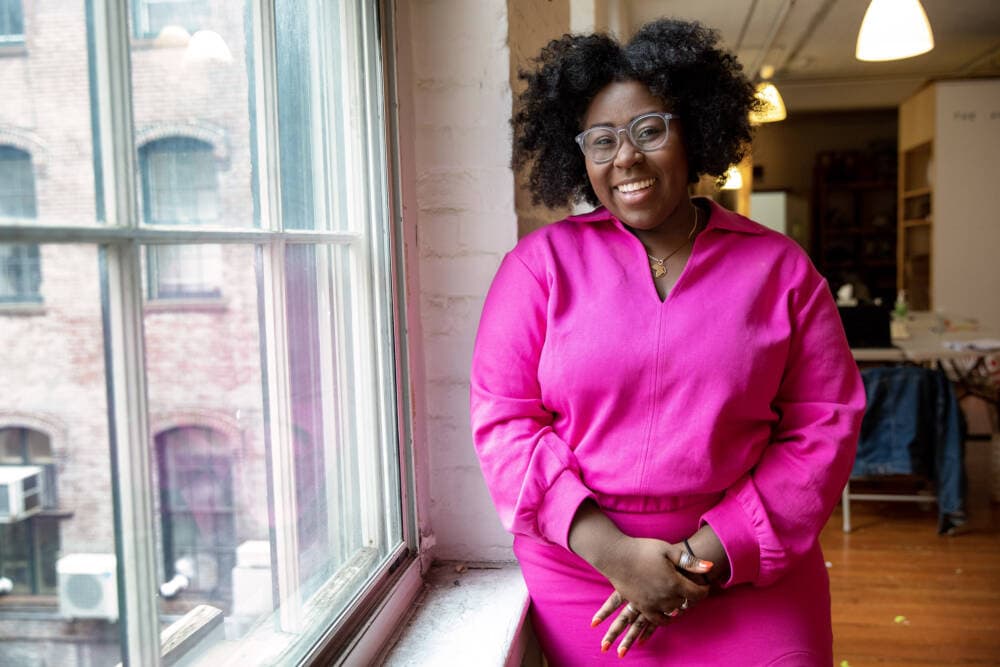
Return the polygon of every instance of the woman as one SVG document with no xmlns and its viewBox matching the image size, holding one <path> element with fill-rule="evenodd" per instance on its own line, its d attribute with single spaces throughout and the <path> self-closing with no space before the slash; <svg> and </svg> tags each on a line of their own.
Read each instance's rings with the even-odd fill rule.
<svg viewBox="0 0 1000 667">
<path fill-rule="evenodd" d="M 536 200 L 554 207 L 583 199 L 599 208 L 555 223 L 523 238 L 502 262 L 486 300 L 474 351 L 471 396 L 474 439 L 488 486 L 505 527 L 515 534 L 514 545 L 532 600 L 532 620 L 543 649 L 552 665 L 603 664 L 614 641 L 617 655 L 641 665 L 831 665 L 832 659 L 829 584 L 817 538 L 850 473 L 865 397 L 828 286 L 794 242 L 705 199 L 690 199 L 687 188 L 703 174 L 719 177 L 740 158 L 750 139 L 749 112 L 754 106 L 753 91 L 734 58 L 717 47 L 716 35 L 695 23 L 663 20 L 648 24 L 624 47 L 605 35 L 565 36 L 543 49 L 515 117 L 515 168 L 530 167 L 529 182 Z"/>
</svg>

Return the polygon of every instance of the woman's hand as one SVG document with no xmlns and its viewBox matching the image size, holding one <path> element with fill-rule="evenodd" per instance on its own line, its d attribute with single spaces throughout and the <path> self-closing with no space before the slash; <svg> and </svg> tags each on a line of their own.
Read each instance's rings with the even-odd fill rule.
<svg viewBox="0 0 1000 667">
<path fill-rule="evenodd" d="M 621 611 L 609 627 L 602 641 L 602 651 L 606 651 L 616 639 L 624 633 L 618 648 L 618 656 L 622 658 L 636 641 L 642 642 L 652 634 L 656 627 L 668 624 L 672 618 L 707 596 L 709 588 L 692 582 L 680 572 L 678 568 L 697 574 L 705 574 L 711 570 L 713 563 L 691 557 L 683 546 L 670 544 L 660 540 L 640 538 L 628 538 L 618 545 L 618 554 L 606 573 L 615 590 L 593 617 L 592 626 L 597 626 L 625 604 Z"/>
</svg>

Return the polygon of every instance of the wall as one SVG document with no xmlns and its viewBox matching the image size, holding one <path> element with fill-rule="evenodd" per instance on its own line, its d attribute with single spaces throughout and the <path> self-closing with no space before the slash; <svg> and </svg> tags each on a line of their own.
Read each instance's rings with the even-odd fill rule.
<svg viewBox="0 0 1000 667">
<path fill-rule="evenodd" d="M 934 144 L 933 222 L 932 301 L 935 310 L 975 318 L 992 329 L 1000 330 L 1000 307 L 997 296 L 1000 291 L 1000 190 L 996 185 L 996 161 L 1000 151 L 1000 80 L 942 82 L 938 84 Z"/>
<path fill-rule="evenodd" d="M 472 445 L 468 411 L 468 377 L 474 338 L 484 297 L 502 256 L 515 244 L 517 236 L 513 176 L 510 170 L 510 56 L 507 44 L 508 13 L 506 0 L 413 0 L 400 3 L 399 68 L 406 87 L 400 87 L 404 202 L 411 191 L 411 210 L 404 209 L 406 236 L 416 241 L 420 287 L 419 302 L 423 364 L 414 356 L 422 382 L 413 388 L 427 408 L 422 420 L 428 442 L 418 445 L 417 481 L 425 474 L 431 495 L 422 531 L 433 530 L 433 539 L 425 539 L 425 547 L 435 542 L 434 557 L 453 559 L 511 559 L 510 537 L 501 527 L 487 492 Z"/>
<path fill-rule="evenodd" d="M 813 165 L 816 153 L 831 150 L 863 150 L 873 141 L 886 141 L 895 142 L 897 130 L 896 110 L 888 110 L 824 113 L 792 114 L 785 121 L 758 126 L 753 145 L 753 165 L 763 168 L 763 179 L 754 179 L 754 189 L 784 189 L 800 194 L 808 194 L 812 188 Z"/>
</svg>

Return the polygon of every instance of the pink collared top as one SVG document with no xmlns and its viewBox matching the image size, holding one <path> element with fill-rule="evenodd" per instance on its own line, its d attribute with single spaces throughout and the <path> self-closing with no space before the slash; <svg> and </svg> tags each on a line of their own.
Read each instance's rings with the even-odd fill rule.
<svg viewBox="0 0 1000 667">
<path fill-rule="evenodd" d="M 707 227 L 696 237 L 688 263 L 665 301 L 657 296 L 643 244 L 604 208 L 556 222 L 525 237 L 502 261 L 486 300 L 476 341 L 471 377 L 471 412 L 474 441 L 488 487 L 506 529 L 567 547 L 568 530 L 576 509 L 587 497 L 612 506 L 617 498 L 646 498 L 651 508 L 689 497 L 714 496 L 701 518 L 719 534 L 733 569 L 727 585 L 748 582 L 766 586 L 812 546 L 840 495 L 852 467 L 864 404 L 864 391 L 829 288 L 797 244 L 781 234 L 712 203 Z"/>
</svg>

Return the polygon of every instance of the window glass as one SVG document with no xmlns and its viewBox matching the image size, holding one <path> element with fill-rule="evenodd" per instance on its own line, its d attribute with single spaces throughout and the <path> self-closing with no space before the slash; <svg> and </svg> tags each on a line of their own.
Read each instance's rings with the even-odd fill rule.
<svg viewBox="0 0 1000 667">
<path fill-rule="evenodd" d="M 208 17 L 209 7 L 207 0 L 135 0 L 135 16 L 136 32 L 139 37 L 150 38 L 155 38 L 162 35 L 165 28 L 175 29 L 179 28 L 193 34 L 204 24 Z"/>
<path fill-rule="evenodd" d="M 23 15 L 22 0 L 0 0 L 0 44 L 7 42 L 18 42 L 23 41 L 24 35 L 24 22 Z"/>
<path fill-rule="evenodd" d="M 120 640 L 115 629 L 120 609 L 113 581 L 117 548 L 114 521 L 110 432 L 107 419 L 104 344 L 98 247 L 85 244 L 43 244 L 37 247 L 49 268 L 40 295 L 46 304 L 44 313 L 29 315 L 0 311 L 0 343 L 4 351 L 4 363 L 0 365 L 0 385 L 13 390 L 0 392 L 0 480 L 0 496 L 8 501 L 5 509 L 0 501 L 0 577 L 10 580 L 10 591 L 0 595 L 0 665 L 43 664 L 115 664 L 121 660 Z M 26 609 L 43 620 L 24 621 Z M 66 642 L 68 626 L 77 628 Z"/>
<path fill-rule="evenodd" d="M 212 664 L 221 653 L 241 665 L 295 664 L 323 638 L 350 628 L 374 604 L 409 545 L 404 539 L 391 272 L 383 118 L 375 4 L 366 0 L 265 2 L 133 0 L 122 17 L 119 3 L 52 3 L 29 27 L 46 36 L 19 58 L 0 58 L 0 81 L 20 82 L 4 93 L 4 136 L 15 142 L 0 155 L 0 300 L 37 302 L 0 305 L 1 387 L 0 429 L 0 476 L 21 480 L 24 502 L 0 493 L 0 511 L 17 520 L 1 521 L 0 575 L 13 583 L 0 597 L 0 664 L 112 665 L 117 664 Z M 132 36 L 128 58 L 115 57 L 116 38 Z M 161 631 L 183 638 L 173 650 L 156 644 Z M 134 150 L 134 179 L 120 172 L 128 150 Z M 66 225 L 78 225 L 71 244 L 60 234 Z M 22 623 L 26 607 L 40 613 Z M 114 219 L 115 230 L 93 222 Z"/>
<path fill-rule="evenodd" d="M 6 218 L 15 219 L 36 217 L 36 207 L 34 177 L 31 156 L 28 152 L 12 146 L 0 145 L 0 218 Z"/>
<path fill-rule="evenodd" d="M 6 219 L 16 223 L 36 218 L 36 200 L 33 168 L 30 154 L 18 148 L 0 145 L 0 220 Z M 33 244 L 0 244 L 0 303 L 36 302 L 41 300 L 40 293 L 41 270 L 38 247 Z"/>
<path fill-rule="evenodd" d="M 219 216 L 217 178 L 211 145 L 206 142 L 185 137 L 171 137 L 150 142 L 139 149 L 143 202 L 144 221 L 150 224 L 203 224 L 216 222 Z"/>
</svg>

